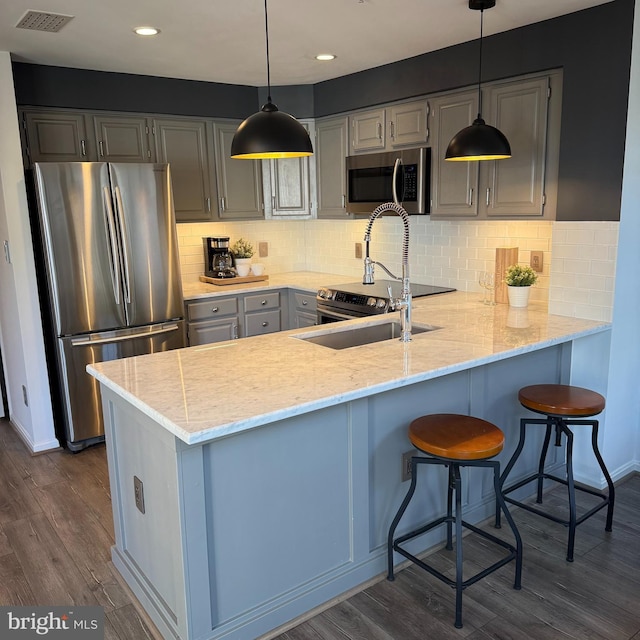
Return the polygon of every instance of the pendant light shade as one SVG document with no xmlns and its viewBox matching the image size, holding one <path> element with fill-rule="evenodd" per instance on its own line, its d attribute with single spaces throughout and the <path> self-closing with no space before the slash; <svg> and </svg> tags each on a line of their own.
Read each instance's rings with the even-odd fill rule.
<svg viewBox="0 0 640 640">
<path fill-rule="evenodd" d="M 278 110 L 271 98 L 269 52 L 267 0 L 264 1 L 265 15 L 266 50 L 267 69 L 268 99 L 259 112 L 254 114 L 241 123 L 234 136 L 231 147 L 231 157 L 239 159 L 273 159 L 309 156 L 313 154 L 312 144 L 307 130 L 292 116 Z"/>
<path fill-rule="evenodd" d="M 479 113 L 476 119 L 470 126 L 466 127 L 457 133 L 450 142 L 445 154 L 445 160 L 452 161 L 498 160 L 511 157 L 511 149 L 508 140 L 500 130 L 492 126 L 486 124 L 481 114 L 482 108 L 481 80 L 482 74 L 483 13 L 485 9 L 492 8 L 497 0 L 469 0 L 469 9 L 481 11 L 480 51 L 479 60 L 478 96 Z"/>
</svg>

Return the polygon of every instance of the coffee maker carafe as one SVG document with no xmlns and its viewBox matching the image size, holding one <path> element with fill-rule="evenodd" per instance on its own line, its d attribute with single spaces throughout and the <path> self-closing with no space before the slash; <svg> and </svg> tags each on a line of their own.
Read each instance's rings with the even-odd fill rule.
<svg viewBox="0 0 640 640">
<path fill-rule="evenodd" d="M 205 264 L 205 275 L 209 277 L 220 278 L 231 278 L 237 275 L 234 266 L 234 261 L 233 256 L 229 249 L 229 237 L 203 237 Z"/>
</svg>

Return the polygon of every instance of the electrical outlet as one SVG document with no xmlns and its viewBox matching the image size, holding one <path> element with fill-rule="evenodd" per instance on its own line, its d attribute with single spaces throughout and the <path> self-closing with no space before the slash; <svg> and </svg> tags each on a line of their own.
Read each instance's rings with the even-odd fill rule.
<svg viewBox="0 0 640 640">
<path fill-rule="evenodd" d="M 266 242 L 259 242 L 258 245 L 258 255 L 263 258 L 268 256 L 268 243 Z"/>
<path fill-rule="evenodd" d="M 362 257 L 362 243 L 360 242 L 356 242 L 355 245 L 355 258 L 357 259 L 361 259 Z"/>
<path fill-rule="evenodd" d="M 534 271 L 539 272 L 543 271 L 543 251 L 531 251 L 530 261 L 530 265 Z"/>
<path fill-rule="evenodd" d="M 26 386 L 22 384 L 23 399 L 25 406 L 29 406 L 28 402 L 28 398 Z"/>
<path fill-rule="evenodd" d="M 412 476 L 412 468 L 411 459 L 415 454 L 414 450 L 403 453 L 402 458 L 402 468 L 401 481 L 404 482 L 410 480 Z"/>
<path fill-rule="evenodd" d="M 143 483 L 137 476 L 134 476 L 134 490 L 135 504 L 139 511 L 144 514 L 145 512 L 144 496 Z"/>
</svg>

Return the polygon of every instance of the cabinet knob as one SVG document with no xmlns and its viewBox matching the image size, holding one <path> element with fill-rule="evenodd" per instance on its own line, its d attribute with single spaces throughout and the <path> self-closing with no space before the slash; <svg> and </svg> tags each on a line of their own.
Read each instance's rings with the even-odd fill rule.
<svg viewBox="0 0 640 640">
<path fill-rule="evenodd" d="M 265 327 L 266 327 L 270 324 L 269 323 L 268 321 L 264 321 L 263 323 L 262 321 L 262 326 Z"/>
<path fill-rule="evenodd" d="M 261 303 L 262 307 L 263 306 L 267 304 L 267 300 L 262 300 Z"/>
<path fill-rule="evenodd" d="M 211 309 L 212 313 L 216 313 L 220 310 L 219 309 L 218 307 L 214 307 Z"/>
<path fill-rule="evenodd" d="M 307 300 L 303 300 L 302 303 L 303 306 L 307 306 L 308 305 L 308 301 Z"/>
</svg>

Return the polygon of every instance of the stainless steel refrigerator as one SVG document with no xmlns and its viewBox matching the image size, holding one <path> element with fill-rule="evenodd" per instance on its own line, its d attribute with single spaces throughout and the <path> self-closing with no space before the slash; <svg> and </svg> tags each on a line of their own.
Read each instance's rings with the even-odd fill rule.
<svg viewBox="0 0 640 640">
<path fill-rule="evenodd" d="M 69 449 L 76 451 L 103 439 L 104 430 L 98 383 L 85 372 L 87 364 L 185 346 L 184 311 L 169 165 L 164 164 L 80 163 L 35 163 L 34 176 L 42 250 L 46 295 L 41 297 L 49 311 L 50 359 L 55 360 L 50 369 L 54 402 L 63 427 L 57 429 Z"/>
</svg>

